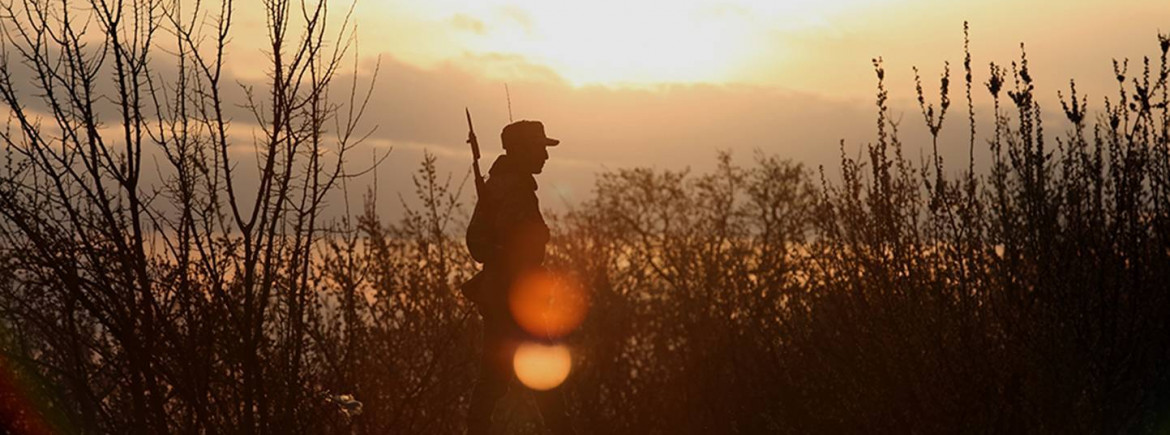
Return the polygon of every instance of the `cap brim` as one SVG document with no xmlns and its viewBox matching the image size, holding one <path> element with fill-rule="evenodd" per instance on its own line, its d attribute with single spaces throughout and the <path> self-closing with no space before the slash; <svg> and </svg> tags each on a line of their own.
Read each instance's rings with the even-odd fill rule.
<svg viewBox="0 0 1170 435">
<path fill-rule="evenodd" d="M 559 140 L 551 138 L 546 137 L 545 140 L 546 140 L 545 145 L 547 147 L 557 146 L 560 142 Z"/>
</svg>

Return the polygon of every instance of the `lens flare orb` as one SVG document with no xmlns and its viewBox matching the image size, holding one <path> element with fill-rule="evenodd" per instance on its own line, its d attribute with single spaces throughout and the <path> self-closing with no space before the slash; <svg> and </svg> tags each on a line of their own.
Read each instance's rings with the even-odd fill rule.
<svg viewBox="0 0 1170 435">
<path fill-rule="evenodd" d="M 522 344 L 518 347 L 513 359 L 513 367 L 519 381 L 528 388 L 539 391 L 546 391 L 560 386 L 568 376 L 571 369 L 571 354 L 567 346 L 558 344 L 546 344 L 529 342 Z"/>
<path fill-rule="evenodd" d="M 528 333 L 541 338 L 554 339 L 562 337 L 576 329 L 584 319 L 588 308 L 588 301 L 581 285 L 570 277 L 542 271 L 528 274 L 518 280 L 509 292 L 509 308 L 517 324 Z"/>
</svg>

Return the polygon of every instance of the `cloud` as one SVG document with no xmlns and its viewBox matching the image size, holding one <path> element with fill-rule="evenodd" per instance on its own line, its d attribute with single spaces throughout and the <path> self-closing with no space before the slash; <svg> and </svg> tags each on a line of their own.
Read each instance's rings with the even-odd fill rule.
<svg viewBox="0 0 1170 435">
<path fill-rule="evenodd" d="M 519 26 L 526 33 L 531 34 L 534 30 L 534 19 L 528 11 L 520 7 L 513 5 L 504 5 L 497 9 L 499 15 Z"/>
<path fill-rule="evenodd" d="M 506 53 L 490 53 L 476 54 L 468 52 L 461 57 L 450 61 L 456 67 L 474 74 L 481 80 L 498 80 L 503 81 L 520 79 L 526 81 L 534 81 L 567 84 L 566 80 L 552 68 L 541 64 L 531 62 L 521 55 Z"/>
<path fill-rule="evenodd" d="M 952 101 L 961 101 L 961 24 L 940 23 L 951 15 L 930 12 L 931 29 L 951 28 L 947 37 L 923 41 L 882 31 L 875 34 L 851 30 L 838 34 L 787 39 L 803 66 L 792 66 L 785 74 L 816 79 L 792 80 L 784 87 L 771 83 L 646 85 L 638 87 L 576 86 L 547 66 L 517 54 L 467 52 L 424 67 L 388 52 L 381 53 L 381 69 L 361 128 L 375 129 L 369 141 L 350 155 L 354 170 L 365 168 L 375 155 L 394 149 L 378 173 L 382 196 L 411 191 L 410 177 L 427 151 L 437 157 L 440 171 L 462 178 L 470 165 L 463 108 L 471 108 L 484 154 L 485 169 L 501 151 L 497 134 L 510 119 L 503 78 L 508 77 L 513 118 L 544 120 L 550 135 L 562 139 L 565 145 L 555 148 L 545 174 L 539 176 L 549 205 L 578 202 L 588 197 L 596 172 L 631 166 L 705 170 L 713 167 L 717 150 L 731 151 L 739 162 L 746 162 L 756 150 L 835 170 L 840 157 L 839 141 L 844 140 L 846 153 L 852 156 L 875 136 L 874 77 L 868 61 L 875 54 L 887 54 L 887 79 L 908 157 L 915 160 L 929 141 L 913 98 L 911 64 L 923 62 L 924 85 L 933 89 L 943 60 L 952 60 Z M 1048 38 L 1030 46 L 1032 66 L 1040 77 L 1040 98 L 1052 109 L 1056 89 L 1067 83 L 1067 78 L 1091 70 L 1082 64 L 1097 64 L 1105 79 L 1089 82 L 1110 85 L 1108 59 L 1100 45 L 1086 46 L 1089 53 L 1066 68 Z M 261 77 L 226 77 L 223 92 L 234 128 L 235 149 L 245 156 L 252 145 L 247 131 L 255 120 L 242 105 L 247 99 L 239 83 L 255 87 L 256 97 L 268 95 Z M 990 104 L 978 84 L 985 79 L 987 57 L 980 57 L 984 52 L 1001 53 L 1001 25 L 973 25 L 976 66 L 976 117 L 982 131 L 990 131 Z M 943 131 L 942 151 L 951 167 L 965 167 L 967 144 L 964 107 L 956 102 Z M 492 31 L 475 16 L 451 16 L 444 29 L 461 28 L 468 32 Z M 357 74 L 359 90 L 371 81 L 373 57 L 364 58 Z M 23 68 L 11 68 L 25 95 L 37 94 Z M 353 78 L 342 73 L 335 84 L 332 94 L 342 102 Z M 351 201 L 358 201 L 372 177 L 351 181 Z M 383 212 L 393 216 L 397 201 L 382 198 Z M 922 52 L 910 52 L 900 45 L 908 41 L 922 42 Z M 174 69 L 160 56 L 159 76 L 167 77 Z M 986 162 L 982 142 L 977 140 L 977 159 Z M 104 79 L 99 92 L 108 93 L 113 79 Z M 1090 104 L 1099 106 L 1100 91 L 1094 91 Z M 1058 133 L 1064 124 L 1054 122 L 1045 125 Z M 235 53 L 234 62 L 243 63 L 247 53 Z M 911 17 L 884 27 L 916 22 Z M 849 28 L 854 17 L 844 20 L 841 28 Z"/>
<path fill-rule="evenodd" d="M 574 87 L 547 71 L 548 78 L 509 82 L 514 119 L 538 119 L 546 123 L 549 134 L 563 140 L 563 146 L 552 149 L 548 170 L 539 179 L 571 203 L 584 199 L 591 192 L 594 174 L 604 170 L 635 166 L 703 169 L 714 165 L 716 150 L 730 150 L 744 161 L 757 150 L 815 164 L 834 162 L 839 155 L 838 141 L 845 138 L 853 145 L 871 136 L 873 112 L 871 102 L 830 99 L 813 94 L 747 85 L 676 85 L 636 89 L 599 86 Z M 475 63 L 446 63 L 431 69 L 418 68 L 383 54 L 382 68 L 365 122 L 379 127 L 368 145 L 382 147 L 393 146 L 390 168 L 381 172 L 382 193 L 388 186 L 409 186 L 410 168 L 419 162 L 424 151 L 438 156 L 440 169 L 462 175 L 470 163 L 463 108 L 470 108 L 484 155 L 484 168 L 501 152 L 498 132 L 509 120 L 503 83 L 480 76 Z M 502 56 L 489 62 L 514 63 L 513 68 L 541 68 L 517 56 Z"/>
<path fill-rule="evenodd" d="M 466 14 L 460 13 L 456 13 L 450 18 L 450 23 L 456 30 L 468 31 L 478 35 L 482 35 L 486 34 L 486 27 L 483 21 Z"/>
</svg>

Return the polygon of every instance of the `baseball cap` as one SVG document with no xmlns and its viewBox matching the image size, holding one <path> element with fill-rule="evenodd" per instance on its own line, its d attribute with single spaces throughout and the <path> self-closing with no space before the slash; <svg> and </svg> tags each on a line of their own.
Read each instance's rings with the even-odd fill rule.
<svg viewBox="0 0 1170 435">
<path fill-rule="evenodd" d="M 517 121 L 505 126 L 501 134 L 501 139 L 505 149 L 512 145 L 542 145 L 549 147 L 558 145 L 560 141 L 546 136 L 543 124 L 539 121 L 525 120 Z"/>
</svg>

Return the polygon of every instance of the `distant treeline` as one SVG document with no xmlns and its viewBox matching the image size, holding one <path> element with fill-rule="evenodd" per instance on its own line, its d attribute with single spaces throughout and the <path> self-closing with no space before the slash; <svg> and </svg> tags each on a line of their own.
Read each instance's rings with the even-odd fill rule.
<svg viewBox="0 0 1170 435">
<path fill-rule="evenodd" d="M 600 174 L 593 197 L 552 220 L 549 267 L 577 278 L 588 291 L 591 306 L 584 324 L 568 338 L 575 360 L 565 391 L 579 433 L 1159 433 L 1170 430 L 1170 112 L 1167 108 L 1170 37 L 1159 35 L 1160 56 L 1133 69 L 1117 63 L 1118 93 L 1092 112 L 1073 86 L 1060 97 L 1067 124 L 1044 126 L 1025 56 L 976 80 L 968 54 L 963 65 L 964 108 L 951 107 L 949 71 L 942 76 L 937 104 L 918 86 L 919 103 L 931 136 L 924 163 L 910 162 L 889 114 L 881 60 L 876 60 L 878 136 L 861 161 L 842 157 L 839 179 L 763 153 L 743 167 L 724 154 L 711 174 L 633 169 Z M 461 433 L 476 369 L 479 318 L 456 289 L 476 269 L 462 243 L 470 193 L 439 174 L 429 155 L 415 176 L 417 202 L 398 222 L 382 222 L 370 196 L 362 212 L 341 220 L 324 222 L 325 192 L 345 186 L 345 153 L 359 142 L 363 95 L 351 87 L 328 92 L 349 46 L 327 44 L 324 3 L 268 2 L 270 89 L 248 90 L 248 101 L 223 101 L 219 72 L 229 33 L 228 9 L 172 10 L 147 1 L 99 7 L 85 22 L 57 3 L 29 0 L 0 13 L 5 41 L 0 97 L 9 113 L 0 172 L 0 417 L 6 430 L 22 433 Z M 259 184 L 235 183 L 229 124 L 222 107 L 241 103 L 256 115 Z M 965 115 L 971 148 L 990 146 L 993 160 L 987 173 L 945 167 L 937 154 L 939 130 Z M 528 398 L 518 393 L 497 411 L 510 433 L 538 433 L 541 425 Z M 990 92 L 996 116 L 987 143 L 977 139 L 972 93 Z M 34 92 L 24 92 L 10 71 L 32 72 Z M 161 185 L 140 184 L 144 171 L 168 174 Z M 162 149 L 165 160 L 144 160 L 144 147 Z"/>
</svg>

